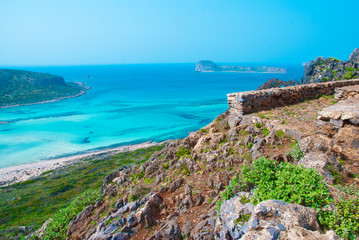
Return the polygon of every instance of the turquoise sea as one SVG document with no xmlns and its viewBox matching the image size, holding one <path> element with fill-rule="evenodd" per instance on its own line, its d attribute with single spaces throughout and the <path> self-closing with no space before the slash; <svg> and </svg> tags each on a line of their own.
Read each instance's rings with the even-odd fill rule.
<svg viewBox="0 0 359 240">
<path fill-rule="evenodd" d="M 271 78 L 276 77 L 284 80 L 295 79 L 299 80 L 303 73 L 303 68 L 300 64 L 296 66 L 277 66 L 287 68 L 288 74 L 227 73 L 199 73 L 194 71 L 196 64 L 134 64 L 132 65 L 74 66 L 64 67 L 21 67 L 26 70 L 49 73 L 63 76 L 67 82 L 76 81 L 86 82 L 92 89 L 85 95 L 52 103 L 40 104 L 0 109 L 0 122 L 5 121 L 9 123 L 0 125 L 0 168 L 34 162 L 78 153 L 96 149 L 144 142 L 150 140 L 157 141 L 187 137 L 188 132 L 197 130 L 207 125 L 218 115 L 227 109 L 226 94 L 240 91 L 255 90 L 264 82 Z"/>
</svg>

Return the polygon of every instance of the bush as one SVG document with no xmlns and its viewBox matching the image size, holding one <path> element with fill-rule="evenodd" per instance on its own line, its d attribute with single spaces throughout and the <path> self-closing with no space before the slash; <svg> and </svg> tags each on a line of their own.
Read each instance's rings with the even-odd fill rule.
<svg viewBox="0 0 359 240">
<path fill-rule="evenodd" d="M 288 153 L 287 153 L 293 160 L 298 161 L 303 157 L 303 153 L 300 148 L 299 144 L 296 142 L 295 142 L 290 145 L 290 149 Z"/>
<path fill-rule="evenodd" d="M 344 78 L 346 79 L 350 79 L 353 78 L 354 72 L 347 72 L 344 74 Z"/>
<path fill-rule="evenodd" d="M 180 146 L 179 149 L 176 154 L 177 157 L 180 158 L 183 156 L 188 157 L 189 159 L 191 152 L 191 150 L 184 148 L 186 147 Z"/>
<path fill-rule="evenodd" d="M 340 236 L 345 239 L 356 239 L 359 235 L 359 189 L 354 185 L 347 187 L 337 187 L 342 190 L 340 197 L 340 201 L 336 203 L 336 210 L 328 210 L 320 211 L 318 217 L 319 221 L 324 229 L 332 229 Z"/>
<path fill-rule="evenodd" d="M 227 200 L 234 196 L 238 191 L 249 191 L 254 188 L 252 200 L 254 204 L 271 199 L 281 200 L 290 203 L 295 203 L 311 207 L 318 209 L 330 203 L 328 190 L 320 175 L 314 170 L 288 163 L 281 163 L 277 164 L 275 161 L 260 157 L 251 165 L 247 164 L 242 169 L 242 175 L 236 174 L 233 178 L 230 183 L 221 194 L 222 200 Z M 222 204 L 220 201 L 218 205 Z"/>
<path fill-rule="evenodd" d="M 65 239 L 68 223 L 87 206 L 94 203 L 99 200 L 101 195 L 99 190 L 87 190 L 76 197 L 70 204 L 70 205 L 65 208 L 61 209 L 56 213 L 52 217 L 52 219 L 48 225 L 42 239 L 48 240 L 59 239 Z"/>
</svg>

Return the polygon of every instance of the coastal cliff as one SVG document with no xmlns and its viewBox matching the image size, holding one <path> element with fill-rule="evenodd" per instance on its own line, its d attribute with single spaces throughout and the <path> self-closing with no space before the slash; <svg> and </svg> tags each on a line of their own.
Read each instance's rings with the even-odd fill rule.
<svg viewBox="0 0 359 240">
<path fill-rule="evenodd" d="M 249 73 L 286 73 L 286 69 L 284 68 L 275 67 L 259 66 L 254 67 L 242 66 L 221 66 L 216 64 L 212 61 L 208 60 L 202 60 L 202 61 L 197 62 L 195 71 L 200 72 L 228 72 Z"/>
<path fill-rule="evenodd" d="M 5 69 L 0 69 L 0 107 L 13 106 L 20 105 L 37 103 L 56 100 L 80 95 L 86 93 L 87 88 L 81 83 L 68 83 L 64 81 L 63 77 L 45 73 L 40 73 L 21 70 Z"/>
</svg>

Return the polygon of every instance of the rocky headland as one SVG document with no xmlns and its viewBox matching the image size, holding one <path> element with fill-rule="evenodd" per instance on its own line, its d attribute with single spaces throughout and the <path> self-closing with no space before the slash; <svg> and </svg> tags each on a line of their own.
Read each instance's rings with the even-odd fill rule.
<svg viewBox="0 0 359 240">
<path fill-rule="evenodd" d="M 42 103 L 54 101 L 72 97 L 77 97 L 87 93 L 88 88 L 83 83 L 77 82 L 70 83 L 64 81 L 63 77 L 45 73 L 40 73 L 21 70 L 7 69 L 0 69 L 0 107 L 8 107 L 31 104 L 38 103 Z"/>
<path fill-rule="evenodd" d="M 64 208 L 52 215 L 36 233 L 26 233 L 34 239 L 112 239 L 146 239 L 150 240 L 165 239 L 299 239 L 314 240 L 359 239 L 359 187 L 359 108 L 359 80 L 343 78 L 338 81 L 315 83 L 264 90 L 228 94 L 229 109 L 215 119 L 212 123 L 182 139 L 170 141 L 140 164 L 123 164 L 105 177 L 100 189 L 82 193 Z M 312 71 L 313 77 L 318 72 Z"/>
<path fill-rule="evenodd" d="M 252 67 L 244 66 L 221 66 L 216 64 L 212 61 L 208 60 L 200 60 L 196 65 L 195 71 L 200 72 L 228 72 L 249 73 L 286 73 L 286 68 L 273 67 L 261 66 Z"/>
<path fill-rule="evenodd" d="M 347 61 L 343 61 L 336 58 L 331 57 L 327 58 L 319 57 L 312 61 L 306 64 L 304 70 L 304 75 L 301 80 L 302 84 L 315 83 L 322 82 L 335 81 L 343 79 L 351 79 L 359 77 L 359 48 L 357 48 L 352 53 Z"/>
</svg>

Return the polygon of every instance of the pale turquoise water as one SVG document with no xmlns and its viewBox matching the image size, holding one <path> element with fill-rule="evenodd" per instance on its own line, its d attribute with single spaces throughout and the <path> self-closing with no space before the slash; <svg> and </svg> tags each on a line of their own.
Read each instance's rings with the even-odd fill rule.
<svg viewBox="0 0 359 240">
<path fill-rule="evenodd" d="M 66 81 L 86 81 L 92 88 L 87 95 L 52 103 L 0 109 L 0 121 L 9 121 L 8 125 L 0 125 L 0 168 L 39 161 L 51 158 L 112 146 L 144 142 L 149 140 L 160 141 L 184 137 L 191 131 L 195 131 L 211 122 L 215 117 L 227 109 L 226 94 L 239 91 L 253 90 L 270 78 L 278 77 L 284 80 L 299 79 L 302 74 L 302 69 L 300 65 L 288 68 L 288 74 L 249 74 L 227 73 L 194 73 L 195 64 L 149 64 L 144 65 L 85 66 L 79 67 L 43 67 L 21 68 L 28 70 L 51 73 L 63 76 Z M 90 75 L 89 79 L 84 77 Z"/>
</svg>

